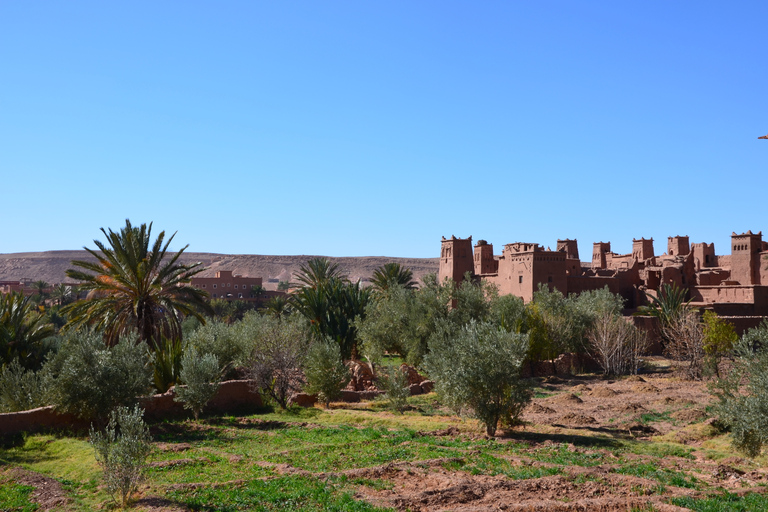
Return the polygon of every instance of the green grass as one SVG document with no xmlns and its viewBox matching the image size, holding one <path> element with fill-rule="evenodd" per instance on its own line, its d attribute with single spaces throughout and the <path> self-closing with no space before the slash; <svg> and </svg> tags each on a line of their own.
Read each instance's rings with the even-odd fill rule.
<svg viewBox="0 0 768 512">
<path fill-rule="evenodd" d="M 11 483 L 0 484 L 0 509 L 4 512 L 32 512 L 38 510 L 38 505 L 30 503 L 30 495 L 34 489 L 30 486 L 22 485 Z"/>
<path fill-rule="evenodd" d="M 650 463 L 633 463 L 624 465 L 616 469 L 616 473 L 657 480 L 660 484 L 688 488 L 696 488 L 697 480 L 693 477 L 687 477 L 684 473 L 658 467 L 657 465 Z"/>
<path fill-rule="evenodd" d="M 697 512 L 763 512 L 768 510 L 768 496 L 764 494 L 760 494 L 752 493 L 740 496 L 726 492 L 720 495 L 697 499 L 688 497 L 680 498 L 672 498 L 671 503 L 678 506 L 687 508 Z"/>
<path fill-rule="evenodd" d="M 174 491 L 169 492 L 168 497 L 187 506 L 192 510 L 214 510 L 222 512 L 251 511 L 318 511 L 371 512 L 389 510 L 375 507 L 366 502 L 354 500 L 351 492 L 343 490 L 343 485 L 333 485 L 333 482 L 323 482 L 315 479 L 303 477 L 283 477 L 270 480 L 252 480 L 239 487 L 225 486 L 227 487 Z"/>
</svg>

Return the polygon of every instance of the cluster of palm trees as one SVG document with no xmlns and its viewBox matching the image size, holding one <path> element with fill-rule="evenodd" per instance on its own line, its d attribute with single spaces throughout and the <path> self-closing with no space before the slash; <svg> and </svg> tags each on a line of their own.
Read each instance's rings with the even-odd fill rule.
<svg viewBox="0 0 768 512">
<path fill-rule="evenodd" d="M 107 241 L 94 240 L 97 249 L 84 248 L 96 261 L 74 260 L 66 275 L 80 284 L 76 291 L 70 286 L 63 284 L 52 287 L 44 281 L 33 283 L 38 294 L 32 298 L 17 293 L 0 297 L 0 362 L 8 362 L 15 355 L 32 358 L 33 348 L 52 333 L 52 325 L 46 324 L 35 303 L 42 304 L 49 298 L 62 307 L 61 312 L 66 318 L 65 329 L 91 328 L 103 332 L 106 344 L 113 345 L 128 332 L 134 332 L 153 350 L 161 346 L 164 340 L 182 338 L 182 320 L 192 316 L 204 325 L 205 315 L 213 312 L 206 292 L 190 285 L 191 278 L 205 269 L 200 263 L 186 264 L 179 261 L 187 246 L 172 254 L 168 249 L 176 233 L 167 238 L 164 230 L 152 241 L 152 224 L 133 225 L 127 219 L 125 226 L 116 231 L 101 229 Z M 357 328 L 354 320 L 365 317 L 366 307 L 376 295 L 396 285 L 411 289 L 417 286 L 410 271 L 395 263 L 389 263 L 376 270 L 371 280 L 372 287 L 363 287 L 360 282 L 351 282 L 338 265 L 325 258 L 316 258 L 308 261 L 295 276 L 297 290 L 289 297 L 278 297 L 269 303 L 266 311 L 278 316 L 292 310 L 306 317 L 316 334 L 337 341 L 345 359 L 357 357 Z M 84 299 L 74 300 L 79 294 L 86 294 Z"/>
</svg>

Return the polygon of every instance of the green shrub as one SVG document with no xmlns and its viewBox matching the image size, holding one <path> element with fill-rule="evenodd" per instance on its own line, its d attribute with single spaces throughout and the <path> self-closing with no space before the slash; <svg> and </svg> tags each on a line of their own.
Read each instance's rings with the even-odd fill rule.
<svg viewBox="0 0 768 512">
<path fill-rule="evenodd" d="M 722 358 L 731 352 L 735 344 L 739 338 L 732 324 L 722 319 L 715 313 L 711 311 L 705 311 L 702 318 L 704 324 L 703 329 L 704 338 L 703 341 L 703 348 L 705 355 L 705 364 L 706 368 L 709 372 L 719 376 L 719 364 Z"/>
<path fill-rule="evenodd" d="M 187 346 L 193 347 L 200 353 L 209 353 L 215 355 L 221 367 L 222 373 L 226 378 L 234 377 L 236 368 L 242 366 L 247 362 L 252 346 L 249 339 L 244 335 L 239 324 L 229 325 L 217 320 L 213 320 L 201 326 L 191 334 L 187 340 Z"/>
<path fill-rule="evenodd" d="M 11 364 L 2 369 L 0 373 L 0 412 L 13 412 L 27 410 L 47 405 L 48 375 L 44 369 L 36 372 L 32 370 L 25 370 L 15 359 Z"/>
<path fill-rule="evenodd" d="M 435 388 L 446 404 L 456 410 L 468 412 L 485 424 L 487 435 L 495 435 L 499 420 L 508 424 L 516 422 L 525 405 L 531 400 L 531 394 L 527 383 L 520 378 L 520 369 L 528 349 L 528 335 L 508 332 L 489 323 L 477 323 L 472 321 L 454 334 L 430 339 L 430 351 L 425 358 L 424 366 L 435 382 Z"/>
<path fill-rule="evenodd" d="M 248 367 L 248 373 L 253 382 L 253 387 L 257 390 L 263 392 L 278 403 L 285 410 L 290 395 L 301 390 L 304 383 L 301 371 L 302 365 L 310 345 L 310 335 L 302 319 L 292 317 L 281 319 L 264 316 L 259 325 L 259 329 L 255 334 L 254 347 Z"/>
<path fill-rule="evenodd" d="M 200 413 L 204 407 L 215 395 L 219 387 L 221 376 L 219 364 L 215 355 L 211 354 L 200 355 L 195 349 L 188 349 L 181 359 L 181 369 L 180 374 L 181 380 L 187 385 L 175 388 L 175 401 L 183 402 L 186 409 L 191 409 L 197 420 Z"/>
<path fill-rule="evenodd" d="M 307 383 L 306 392 L 311 393 L 317 393 L 327 408 L 331 401 L 335 400 L 341 396 L 341 391 L 350 379 L 349 369 L 343 364 L 339 344 L 332 341 L 324 339 L 313 344 L 309 350 L 304 365 L 304 372 Z"/>
<path fill-rule="evenodd" d="M 49 364 L 54 380 L 51 386 L 51 398 L 57 410 L 74 414 L 82 418 L 93 418 L 106 413 L 119 405 L 131 405 L 136 403 L 138 397 L 149 393 L 152 388 L 152 372 L 144 344 L 138 342 L 138 336 L 122 337 L 114 347 L 108 347 L 104 345 L 103 337 L 97 333 L 82 331 L 77 331 L 70 334 L 63 342 L 59 351 Z"/>
<path fill-rule="evenodd" d="M 153 371 L 153 380 L 155 388 L 159 393 L 163 393 L 179 382 L 179 376 L 182 365 L 181 361 L 184 351 L 181 339 L 167 338 L 163 336 L 151 356 Z"/>
<path fill-rule="evenodd" d="M 768 443 L 768 326 L 764 323 L 760 328 L 750 330 L 744 335 L 735 348 L 736 359 L 733 368 L 726 377 L 718 379 L 712 386 L 712 390 L 719 402 L 715 409 L 721 422 L 731 429 L 733 446 L 750 457 L 757 457 Z"/>
<path fill-rule="evenodd" d="M 90 433 L 90 443 L 94 447 L 96 460 L 103 469 L 106 488 L 115 502 L 125 508 L 131 495 L 137 488 L 142 479 L 142 474 L 146 464 L 146 460 L 151 450 L 149 431 L 142 419 L 143 410 L 136 406 L 132 410 L 121 406 L 111 412 L 109 422 L 104 432 L 95 431 L 91 426 Z"/>
<path fill-rule="evenodd" d="M 402 368 L 398 367 L 390 366 L 380 373 L 377 381 L 378 387 L 385 392 L 383 397 L 388 400 L 388 404 L 391 409 L 402 413 L 408 406 L 407 400 L 410 396 L 410 388 L 407 374 Z"/>
</svg>

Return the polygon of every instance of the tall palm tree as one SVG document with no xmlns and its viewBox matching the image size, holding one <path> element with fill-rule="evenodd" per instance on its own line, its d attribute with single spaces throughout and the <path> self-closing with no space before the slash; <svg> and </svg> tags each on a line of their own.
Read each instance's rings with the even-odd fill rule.
<svg viewBox="0 0 768 512">
<path fill-rule="evenodd" d="M 388 290 L 391 286 L 395 285 L 403 287 L 407 289 L 415 289 L 417 284 L 413 279 L 413 272 L 409 269 L 396 262 L 389 262 L 374 271 L 371 282 L 375 289 L 382 292 Z"/>
<path fill-rule="evenodd" d="M 191 277 L 205 270 L 201 263 L 181 264 L 178 260 L 188 245 L 174 254 L 168 254 L 168 248 L 175 235 L 171 235 L 165 243 L 165 231 L 160 233 L 154 243 L 150 245 L 152 224 L 134 227 L 127 218 L 125 227 L 117 232 L 101 230 L 107 238 L 107 244 L 94 240 L 99 251 L 85 248 L 98 262 L 73 260 L 71 264 L 82 269 L 69 269 L 66 273 L 69 278 L 82 282 L 81 289 L 89 293 L 87 297 L 64 308 L 68 320 L 67 327 L 74 328 L 90 325 L 103 330 L 107 344 L 115 344 L 119 337 L 129 331 L 135 330 L 141 339 L 154 348 L 162 336 L 169 338 L 182 338 L 181 322 L 184 316 L 192 316 L 205 323 L 201 311 L 210 312 L 210 306 L 206 303 L 207 293 L 189 285 Z"/>
</svg>

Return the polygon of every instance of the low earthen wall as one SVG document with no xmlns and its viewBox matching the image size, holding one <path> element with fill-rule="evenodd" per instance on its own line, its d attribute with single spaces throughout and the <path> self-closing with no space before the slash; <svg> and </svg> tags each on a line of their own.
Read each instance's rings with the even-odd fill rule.
<svg viewBox="0 0 768 512">
<path fill-rule="evenodd" d="M 25 432 L 29 433 L 68 428 L 81 429 L 90 427 L 90 421 L 84 421 L 70 414 L 57 413 L 52 405 L 31 410 L 0 414 L 0 436 Z M 227 413 L 242 409 L 255 408 L 262 405 L 261 397 L 258 393 L 251 391 L 249 380 L 235 380 L 222 382 L 215 396 L 205 407 L 204 412 Z M 191 412 L 183 408 L 183 404 L 173 400 L 175 394 L 172 390 L 166 393 L 140 398 L 139 405 L 145 409 L 145 419 L 155 421 L 169 418 L 190 416 Z"/>
</svg>

